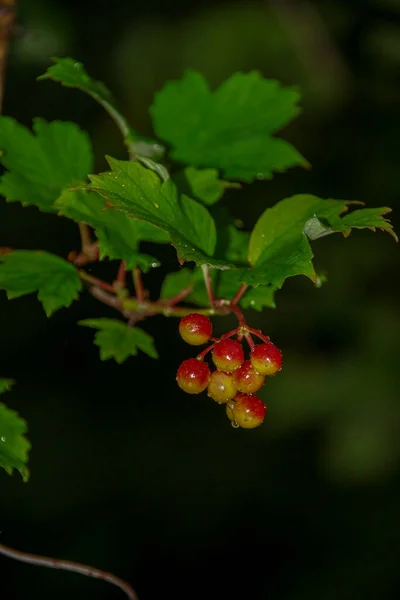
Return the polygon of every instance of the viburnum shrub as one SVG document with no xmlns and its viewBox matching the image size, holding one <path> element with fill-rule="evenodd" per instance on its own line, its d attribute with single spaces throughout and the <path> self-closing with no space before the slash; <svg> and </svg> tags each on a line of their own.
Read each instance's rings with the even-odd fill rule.
<svg viewBox="0 0 400 600">
<path fill-rule="evenodd" d="M 289 143 L 275 134 L 299 113 L 299 91 L 263 77 L 259 72 L 235 73 L 213 91 L 199 72 L 186 71 L 180 80 L 168 82 L 155 98 L 150 110 L 156 140 L 138 135 L 123 115 L 108 88 L 87 74 L 82 64 L 70 58 L 58 58 L 38 80 L 52 80 L 87 93 L 107 111 L 121 131 L 127 152 L 125 161 L 106 156 L 109 171 L 93 174 L 93 152 L 88 135 L 72 122 L 33 120 L 33 132 L 7 115 L 0 118 L 0 159 L 5 169 L 0 182 L 0 193 L 8 203 L 16 201 L 77 222 L 81 235 L 81 249 L 73 249 L 63 258 L 44 250 L 0 248 L 0 286 L 10 299 L 36 292 L 48 318 L 61 307 L 68 307 L 84 291 L 116 311 L 116 318 L 84 319 L 79 325 L 95 329 L 101 360 L 113 359 L 120 363 L 142 351 L 155 360 L 158 355 L 153 339 L 138 323 L 155 315 L 180 318 L 179 333 L 190 346 L 209 345 L 177 367 L 177 385 L 191 395 L 203 393 L 224 407 L 234 427 L 255 428 L 263 422 L 267 406 L 255 395 L 282 366 L 282 354 L 266 334 L 249 326 L 242 310 L 275 307 L 274 295 L 289 277 L 304 275 L 319 288 L 324 279 L 315 272 L 310 242 L 339 231 L 347 238 L 353 228 L 383 229 L 398 240 L 386 216 L 391 210 L 385 207 L 364 209 L 361 202 L 327 199 L 304 193 L 293 195 L 265 208 L 251 231 L 244 229 L 227 208 L 218 204 L 227 189 L 234 188 L 239 195 L 255 180 L 265 180 L 294 166 L 308 167 L 308 161 Z M 16 413 L 0 404 L 0 464 L 9 472 L 17 468 L 27 480 L 28 441 L 24 437 L 26 426 Z M 159 260 L 142 251 L 142 243 L 171 244 L 176 249 L 177 269 L 165 276 L 158 299 L 149 297 L 145 284 L 146 273 L 160 265 Z M 98 261 L 116 261 L 114 278 L 108 282 L 91 275 L 87 266 Z M 211 319 L 234 314 L 238 326 L 215 339 Z M 10 387 L 11 381 L 1 380 L 0 392 Z"/>
<path fill-rule="evenodd" d="M 93 175 L 93 153 L 88 135 L 72 122 L 34 120 L 32 132 L 9 116 L 0 117 L 0 158 L 5 170 L 0 181 L 0 192 L 7 202 L 20 202 L 77 222 L 81 237 L 81 247 L 62 257 L 40 250 L 0 248 L 0 286 L 10 299 L 36 292 L 48 318 L 59 308 L 67 307 L 85 290 L 117 312 L 120 318 L 85 319 L 79 324 L 97 330 L 95 337 L 102 361 L 111 358 L 121 363 L 141 350 L 155 360 L 158 355 L 153 339 L 138 323 L 155 315 L 180 317 L 179 331 L 184 341 L 193 346 L 208 344 L 204 350 L 180 364 L 176 376 L 179 387 L 191 395 L 205 392 L 217 403 L 226 404 L 226 411 L 234 426 L 253 428 L 264 420 L 265 406 L 254 394 L 282 367 L 282 354 L 265 333 L 251 328 L 242 311 L 275 306 L 274 296 L 289 276 L 305 275 L 318 287 L 323 282 L 314 269 L 310 242 L 339 231 L 347 238 L 352 228 L 382 229 L 398 240 L 386 216 L 390 208 L 362 208 L 362 203 L 343 200 L 325 200 L 309 194 L 296 194 L 264 209 L 251 232 L 244 229 L 227 208 L 218 205 L 228 187 L 242 194 L 246 185 L 295 166 L 308 167 L 307 159 L 275 133 L 298 114 L 299 92 L 255 72 L 234 74 L 212 91 L 201 73 L 186 71 L 180 80 L 168 82 L 156 95 L 150 110 L 156 140 L 145 138 L 133 130 L 106 86 L 88 76 L 82 64 L 70 58 L 58 58 L 38 80 L 51 79 L 89 94 L 111 115 L 121 132 L 128 153 L 125 161 L 106 156 L 110 170 Z M 27 479 L 27 453 L 29 445 L 24 436 L 25 424 L 17 415 L 0 404 L 0 464 L 10 472 L 16 467 Z M 141 250 L 142 241 L 175 246 L 178 269 L 165 277 L 158 299 L 148 297 L 143 277 L 161 263 Z M 96 261 L 117 261 L 113 281 L 104 281 L 90 274 L 87 267 Z M 210 318 L 230 315 L 237 317 L 237 327 L 215 339 Z M 10 388 L 10 382 L 3 379 L 2 389 Z"/>
<path fill-rule="evenodd" d="M 151 140 L 136 133 L 122 114 L 109 89 L 88 75 L 82 64 L 70 58 L 57 59 L 38 80 L 51 79 L 89 94 L 111 115 L 122 134 L 127 150 L 127 161 L 106 157 L 111 170 L 93 175 L 93 152 L 88 136 L 75 123 L 35 119 L 32 132 L 9 116 L 0 117 L 0 159 L 6 169 L 0 180 L 0 192 L 7 202 L 18 201 L 78 222 L 82 247 L 63 258 L 41 250 L 0 248 L 0 288 L 5 290 L 9 299 L 36 292 L 48 317 L 60 308 L 69 306 L 84 290 L 119 313 L 120 318 L 84 319 L 80 324 L 97 330 L 95 337 L 102 361 L 111 358 L 121 363 L 141 350 L 155 360 L 158 355 L 153 339 L 138 323 L 157 314 L 180 317 L 179 332 L 184 341 L 193 346 L 210 344 L 194 358 L 183 361 L 176 374 L 178 385 L 191 395 L 206 391 L 214 401 L 252 407 L 248 396 L 257 392 L 269 377 L 282 369 L 282 353 L 265 334 L 248 326 L 242 309 L 262 310 L 275 305 L 274 295 L 288 277 L 305 274 L 318 288 L 322 280 L 314 270 L 310 242 L 338 231 L 347 237 L 352 228 L 381 228 L 397 239 L 387 218 L 389 207 L 364 209 L 359 202 L 325 199 L 308 194 L 298 194 L 282 200 L 262 212 L 252 231 L 244 230 L 227 209 L 218 205 L 227 188 L 236 188 L 241 194 L 244 186 L 295 166 L 308 167 L 307 161 L 293 146 L 274 134 L 298 114 L 300 94 L 296 89 L 281 86 L 277 81 L 266 79 L 256 72 L 234 74 L 212 92 L 202 74 L 188 70 L 180 80 L 169 82 L 157 93 L 150 111 L 157 140 Z M 141 251 L 141 242 L 174 245 L 177 255 L 177 270 L 165 276 L 158 299 L 149 298 L 142 276 L 160 264 L 159 260 Z M 96 261 L 117 261 L 114 281 L 104 281 L 91 275 L 85 267 Z M 234 313 L 239 326 L 215 339 L 210 317 L 221 317 Z M 7 442 L 0 445 L 0 465 L 21 470 L 26 478 L 26 450 L 12 453 L 14 460 L 4 458 Z M 233 423 L 246 427 L 263 422 L 258 411 L 256 421 L 233 417 Z M 10 423 L 17 423 L 15 414 L 7 413 Z"/>
</svg>

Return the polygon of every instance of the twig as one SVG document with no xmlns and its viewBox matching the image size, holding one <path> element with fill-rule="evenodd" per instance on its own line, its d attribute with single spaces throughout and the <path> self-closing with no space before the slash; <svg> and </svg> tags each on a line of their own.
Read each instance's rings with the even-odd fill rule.
<svg viewBox="0 0 400 600">
<path fill-rule="evenodd" d="M 113 293 L 115 293 L 115 290 L 113 286 L 96 277 L 90 275 L 84 271 L 79 269 L 78 273 L 81 279 L 95 286 L 105 290 L 106 291 Z"/>
<path fill-rule="evenodd" d="M 10 558 L 26 563 L 34 565 L 64 570 L 81 574 L 86 576 L 103 580 L 108 582 L 116 586 L 122 590 L 130 600 L 139 600 L 132 587 L 124 580 L 110 573 L 85 565 L 71 561 L 57 559 L 28 553 L 13 549 L 0 543 L 0 553 Z"/>
<path fill-rule="evenodd" d="M 264 336 L 266 335 L 262 334 L 261 330 L 257 330 L 250 327 L 246 326 L 247 331 L 251 334 L 259 338 L 265 343 L 270 343 L 271 340 L 270 340 L 269 336 Z"/>
<path fill-rule="evenodd" d="M 193 284 L 191 284 L 186 287 L 182 289 L 179 293 L 172 297 L 165 300 L 159 300 L 160 304 L 171 307 L 176 305 L 187 297 L 192 292 L 193 288 Z"/>
<path fill-rule="evenodd" d="M 135 291 L 135 294 L 137 299 L 139 303 L 143 303 L 145 300 L 145 296 L 146 296 L 143 284 L 142 277 L 142 273 L 140 268 L 139 267 L 135 267 L 132 272 Z"/>
<path fill-rule="evenodd" d="M 250 348 L 250 350 L 253 350 L 255 346 L 255 344 L 252 338 L 250 333 L 246 333 L 244 336 Z"/>
<path fill-rule="evenodd" d="M 125 260 L 122 260 L 119 266 L 115 283 L 119 285 L 117 286 L 121 289 L 125 287 L 126 283 L 126 264 Z"/>
<path fill-rule="evenodd" d="M 15 16 L 16 0 L 0 0 L 0 112 L 1 114 L 4 94 L 4 86 L 5 74 L 8 51 L 10 32 L 11 32 Z"/>
<path fill-rule="evenodd" d="M 234 297 L 231 301 L 231 305 L 237 305 L 247 290 L 248 289 L 248 285 L 244 283 L 242 283 Z"/>
<path fill-rule="evenodd" d="M 97 299 L 103 303 L 122 312 L 121 304 L 119 298 L 113 295 L 94 285 L 89 288 L 89 292 Z"/>
<path fill-rule="evenodd" d="M 246 325 L 246 321 L 244 316 L 240 309 L 236 306 L 234 306 L 231 302 L 228 306 L 229 310 L 234 313 L 237 318 L 239 322 L 239 325 Z"/>
<path fill-rule="evenodd" d="M 85 224 L 81 222 L 78 222 L 78 224 L 81 240 L 81 248 L 84 253 L 86 253 L 86 251 L 92 244 L 89 227 Z"/>
<path fill-rule="evenodd" d="M 217 343 L 224 340 L 239 334 L 239 331 L 240 327 L 238 327 L 224 334 L 219 338 L 214 338 L 214 343 L 210 345 L 202 351 L 197 355 L 197 359 L 202 360 L 206 355 L 209 352 L 215 347 Z"/>
</svg>

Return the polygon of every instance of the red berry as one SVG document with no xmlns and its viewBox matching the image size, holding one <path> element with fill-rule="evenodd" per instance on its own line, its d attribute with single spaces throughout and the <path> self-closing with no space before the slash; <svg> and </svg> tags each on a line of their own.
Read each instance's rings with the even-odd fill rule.
<svg viewBox="0 0 400 600">
<path fill-rule="evenodd" d="M 214 363 L 220 371 L 231 372 L 239 368 L 244 361 L 244 354 L 242 346 L 237 341 L 230 339 L 220 341 L 216 344 L 212 352 L 212 358 Z"/>
<path fill-rule="evenodd" d="M 264 383 L 265 376 L 260 374 L 255 371 L 251 364 L 250 360 L 246 360 L 233 374 L 235 384 L 238 391 L 248 394 L 252 394 L 259 390 Z"/>
<path fill-rule="evenodd" d="M 215 401 L 220 403 L 224 403 L 234 398 L 237 393 L 237 389 L 234 382 L 233 375 L 222 371 L 213 371 L 211 375 L 210 381 L 208 385 L 208 395 Z"/>
<path fill-rule="evenodd" d="M 235 404 L 232 411 L 233 413 L 234 420 L 241 428 L 251 429 L 261 425 L 264 419 L 267 408 L 265 404 L 260 399 L 255 396 L 251 396 L 242 394 L 238 394 L 235 399 Z"/>
<path fill-rule="evenodd" d="M 200 393 L 206 389 L 210 379 L 210 370 L 207 364 L 202 361 L 195 358 L 191 358 L 182 362 L 177 372 L 177 382 L 180 388 L 187 393 L 192 394 L 196 394 Z"/>
<path fill-rule="evenodd" d="M 256 372 L 263 375 L 273 375 L 282 369 L 282 353 L 273 343 L 266 343 L 257 346 L 252 350 L 250 359 L 253 367 Z"/>
<path fill-rule="evenodd" d="M 210 320 L 207 316 L 200 314 L 193 313 L 183 317 L 180 321 L 179 326 L 179 332 L 184 341 L 191 345 L 195 346 L 204 344 L 208 342 L 212 335 L 212 324 Z"/>
</svg>

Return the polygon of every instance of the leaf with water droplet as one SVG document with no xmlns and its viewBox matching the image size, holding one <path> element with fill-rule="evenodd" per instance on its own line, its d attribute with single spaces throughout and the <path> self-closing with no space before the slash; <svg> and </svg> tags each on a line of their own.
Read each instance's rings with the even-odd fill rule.
<svg viewBox="0 0 400 600">
<path fill-rule="evenodd" d="M 352 227 L 358 228 L 383 229 L 397 239 L 389 221 L 382 216 L 391 211 L 387 208 L 360 209 L 347 213 L 349 207 L 357 203 L 342 200 L 322 199 L 312 195 L 300 194 L 285 199 L 265 211 L 256 223 L 250 238 L 248 258 L 253 268 L 244 274 L 243 281 L 251 285 L 271 285 L 277 288 L 281 287 L 286 278 L 297 275 L 305 275 L 315 283 L 317 278 L 312 261 L 313 255 L 307 236 L 309 232 L 313 240 L 331 233 L 342 232 L 346 237 L 350 232 Z"/>
<path fill-rule="evenodd" d="M 206 207 L 184 194 L 179 196 L 175 185 L 170 179 L 163 182 L 153 170 L 147 169 L 137 161 L 119 161 L 108 157 L 113 175 L 106 173 L 90 176 L 91 184 L 88 188 L 95 191 L 107 200 L 107 206 L 123 211 L 130 217 L 144 221 L 168 233 L 171 242 L 176 248 L 180 261 L 194 261 L 197 265 L 208 264 L 216 268 L 230 269 L 231 263 L 213 257 L 216 244 L 216 229 L 214 221 Z M 119 174 L 119 180 L 115 183 L 114 174 Z"/>
</svg>

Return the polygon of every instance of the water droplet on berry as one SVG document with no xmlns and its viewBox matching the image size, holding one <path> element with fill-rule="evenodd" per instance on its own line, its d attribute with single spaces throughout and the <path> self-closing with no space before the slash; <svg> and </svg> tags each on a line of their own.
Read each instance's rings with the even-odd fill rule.
<svg viewBox="0 0 400 600">
<path fill-rule="evenodd" d="M 239 428 L 239 426 L 236 421 L 232 420 L 234 421 L 231 421 L 231 426 L 234 428 Z"/>
</svg>

